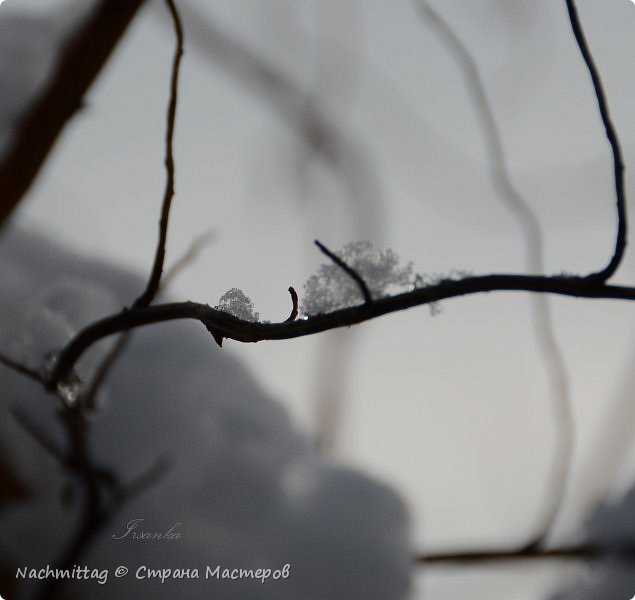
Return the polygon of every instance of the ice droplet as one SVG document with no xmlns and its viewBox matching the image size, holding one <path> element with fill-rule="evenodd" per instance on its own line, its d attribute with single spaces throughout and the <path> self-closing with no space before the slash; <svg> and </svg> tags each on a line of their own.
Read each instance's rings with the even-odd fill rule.
<svg viewBox="0 0 635 600">
<path fill-rule="evenodd" d="M 75 405 L 79 397 L 81 386 L 81 381 L 78 379 L 71 382 L 61 382 L 57 384 L 57 394 L 67 406 L 71 407 Z"/>
</svg>

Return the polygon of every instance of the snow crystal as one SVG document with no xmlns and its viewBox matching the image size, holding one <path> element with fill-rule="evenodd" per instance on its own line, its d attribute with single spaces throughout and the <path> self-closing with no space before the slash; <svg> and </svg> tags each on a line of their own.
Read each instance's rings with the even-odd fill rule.
<svg viewBox="0 0 635 600">
<path fill-rule="evenodd" d="M 381 251 L 373 249 L 372 244 L 367 241 L 348 242 L 336 255 L 360 275 L 368 287 L 374 300 L 394 292 L 405 291 L 412 283 L 412 263 L 408 263 L 404 266 L 399 264 L 399 257 L 393 250 L 389 249 Z M 335 310 L 361 304 L 365 301 L 357 283 L 339 266 L 333 263 L 320 265 L 318 272 L 304 284 L 304 297 L 302 303 L 302 310 L 304 314 L 312 315 L 331 312 Z"/>
<path fill-rule="evenodd" d="M 255 322 L 259 320 L 259 313 L 254 311 L 254 305 L 251 299 L 244 294 L 243 291 L 237 288 L 232 288 L 220 297 L 219 303 L 215 308 L 220 311 L 228 313 L 238 318 L 243 320 Z"/>
</svg>

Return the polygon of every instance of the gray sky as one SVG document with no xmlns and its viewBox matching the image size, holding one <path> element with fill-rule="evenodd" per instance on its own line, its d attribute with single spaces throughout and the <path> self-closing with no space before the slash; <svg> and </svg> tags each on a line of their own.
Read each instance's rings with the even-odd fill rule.
<svg viewBox="0 0 635 600">
<path fill-rule="evenodd" d="M 213 228 L 218 239 L 174 285 L 174 297 L 215 303 L 228 288 L 239 287 L 252 298 L 263 319 L 277 320 L 288 314 L 287 286 L 301 287 L 322 260 L 311 241 L 317 237 L 334 250 L 352 239 L 369 236 L 378 246 L 392 247 L 420 273 L 523 271 L 523 247 L 518 228 L 502 206 L 489 180 L 481 134 L 459 70 L 410 2 L 206 2 L 191 0 L 187 6 L 204 14 L 225 32 L 241 40 L 327 109 L 337 129 L 362 155 L 374 178 L 372 189 L 380 208 L 351 207 L 349 190 L 336 170 L 306 152 L 289 122 L 256 90 L 191 42 L 187 46 L 177 128 L 177 189 L 169 240 L 169 260 L 182 255 L 194 235 Z M 415 520 L 414 537 L 419 546 L 433 549 L 522 543 L 533 531 L 543 498 L 555 440 L 546 377 L 535 346 L 527 298 L 521 294 L 492 294 L 443 302 L 441 315 L 431 317 L 427 309 L 416 309 L 358 327 L 346 351 L 350 364 L 335 456 L 338 461 L 363 468 L 395 486 L 406 497 Z M 536 211 L 544 231 L 547 272 L 585 272 L 603 266 L 612 248 L 615 222 L 610 159 L 588 77 L 571 36 L 563 2 L 507 0 L 448 0 L 436 3 L 477 60 L 502 133 L 512 178 Z M 69 127 L 15 221 L 43 228 L 79 251 L 146 271 L 154 248 L 158 210 L 163 187 L 163 125 L 173 39 L 162 4 L 156 2 L 139 17 L 89 97 L 88 105 Z M 564 541 L 578 530 L 583 508 L 621 473 L 631 454 L 630 366 L 633 351 L 631 306 L 621 303 L 553 299 L 557 335 L 570 374 L 576 432 L 574 471 L 558 535 Z M 626 157 L 628 194 L 634 189 L 628 176 L 635 139 L 635 80 L 630 77 L 635 9 L 627 0 L 579 1 L 581 19 L 600 68 Z M 249 366 L 259 384 L 290 409 L 293 419 L 307 432 L 314 431 L 316 365 L 330 344 L 342 344 L 342 333 L 318 338 L 244 346 L 228 342 L 225 350 Z M 630 282 L 634 269 L 630 253 L 615 280 Z M 526 587 L 511 576 L 501 596 Z"/>
</svg>

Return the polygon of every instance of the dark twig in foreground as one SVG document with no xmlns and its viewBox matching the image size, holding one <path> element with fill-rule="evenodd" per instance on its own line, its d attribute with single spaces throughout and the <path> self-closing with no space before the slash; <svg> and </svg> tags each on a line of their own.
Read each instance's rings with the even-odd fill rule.
<svg viewBox="0 0 635 600">
<path fill-rule="evenodd" d="M 593 85 L 601 117 L 612 152 L 613 160 L 617 213 L 618 220 L 616 240 L 614 254 L 605 268 L 595 273 L 590 274 L 589 278 L 606 281 L 615 273 L 623 258 L 627 242 L 627 227 L 626 196 L 624 186 L 624 169 L 622 153 L 617 133 L 611 119 L 605 94 L 600 76 L 588 46 L 578 15 L 574 0 L 566 0 L 567 7 L 573 33 L 590 75 Z"/>
<path fill-rule="evenodd" d="M 0 201 L 0 224 L 4 223 L 30 187 L 64 127 L 82 105 L 83 98 L 142 4 L 144 0 L 101 0 L 97 6 L 65 43 L 49 84 L 19 121 L 16 132 L 0 163 L 0 187 L 2 194 Z"/>
<path fill-rule="evenodd" d="M 173 143 L 178 97 L 178 85 L 181 60 L 183 55 L 184 35 L 181 21 L 173 0 L 166 0 L 172 19 L 176 36 L 176 44 L 173 62 L 170 89 L 170 98 L 168 106 L 166 136 L 166 149 L 165 164 L 167 177 L 162 206 L 161 217 L 159 227 L 159 235 L 153 267 L 145 290 L 134 302 L 133 307 L 146 306 L 153 301 L 158 291 L 162 274 L 166 251 L 167 234 L 171 204 L 174 194 L 174 170 Z"/>
<path fill-rule="evenodd" d="M 369 304 L 373 301 L 371 293 L 366 283 L 356 270 L 348 265 L 338 256 L 327 248 L 317 240 L 313 241 L 317 247 L 338 266 L 346 272 L 358 285 L 363 296 L 365 304 Z"/>
</svg>

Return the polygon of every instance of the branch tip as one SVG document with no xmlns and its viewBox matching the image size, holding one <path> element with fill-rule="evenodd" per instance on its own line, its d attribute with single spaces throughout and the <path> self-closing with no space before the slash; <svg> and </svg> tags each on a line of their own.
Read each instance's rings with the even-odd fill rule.
<svg viewBox="0 0 635 600">
<path fill-rule="evenodd" d="M 316 239 L 314 242 L 321 252 L 327 256 L 338 266 L 342 269 L 356 282 L 359 287 L 364 299 L 364 303 L 367 305 L 371 304 L 373 300 L 371 293 L 366 283 L 356 270 L 351 267 L 347 264 L 341 258 L 331 251 L 318 240 Z"/>
<path fill-rule="evenodd" d="M 292 310 L 290 316 L 283 323 L 289 323 L 293 322 L 297 318 L 298 312 L 298 297 L 297 293 L 294 288 L 291 286 L 287 289 L 291 297 L 292 303 Z"/>
</svg>

